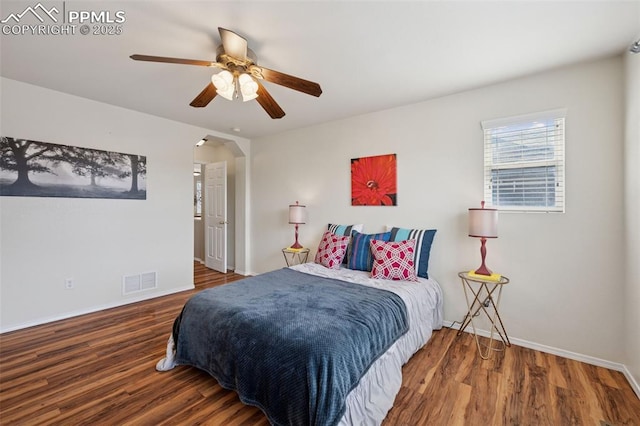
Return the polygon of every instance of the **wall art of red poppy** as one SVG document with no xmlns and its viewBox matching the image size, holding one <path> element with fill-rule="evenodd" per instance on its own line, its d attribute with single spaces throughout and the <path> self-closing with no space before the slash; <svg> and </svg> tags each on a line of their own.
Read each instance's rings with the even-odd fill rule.
<svg viewBox="0 0 640 426">
<path fill-rule="evenodd" d="M 396 154 L 388 154 L 386 155 L 374 156 L 351 159 L 351 202 L 353 206 L 397 206 L 397 163 Z"/>
</svg>

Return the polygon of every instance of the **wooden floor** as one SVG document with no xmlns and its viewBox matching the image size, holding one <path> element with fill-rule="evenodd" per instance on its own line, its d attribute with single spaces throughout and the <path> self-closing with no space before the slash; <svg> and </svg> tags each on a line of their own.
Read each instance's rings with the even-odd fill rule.
<svg viewBox="0 0 640 426">
<path fill-rule="evenodd" d="M 155 372 L 155 363 L 163 356 L 173 320 L 193 291 L 189 291 L 36 327 L 0 335 L 0 425 L 38 425 L 49 424 L 72 425 L 186 425 L 199 424 L 222 425 L 267 425 L 266 417 L 257 409 L 243 405 L 234 392 L 224 390 L 210 376 L 193 368 L 181 366 L 164 373 Z M 640 402 L 621 373 L 514 346 L 485 362 L 478 358 L 472 336 L 465 333 L 457 338 L 455 330 L 445 329 L 435 332 L 430 342 L 412 358 L 404 368 L 403 386 L 383 425 L 640 425 Z M 196 290 L 243 278 L 234 274 L 219 274 L 195 264 Z"/>
</svg>

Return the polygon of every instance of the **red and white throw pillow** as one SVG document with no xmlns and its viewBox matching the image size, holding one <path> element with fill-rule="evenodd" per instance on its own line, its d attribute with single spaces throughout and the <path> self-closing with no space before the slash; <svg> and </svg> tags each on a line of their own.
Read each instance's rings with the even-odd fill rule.
<svg viewBox="0 0 640 426">
<path fill-rule="evenodd" d="M 326 230 L 319 244 L 315 259 L 315 262 L 321 264 L 326 267 L 332 269 L 339 269 L 346 253 L 350 237 L 348 236 L 338 236 Z"/>
<path fill-rule="evenodd" d="M 415 246 L 415 240 L 407 240 L 396 242 L 387 242 L 379 240 L 372 240 L 370 244 L 374 259 L 371 277 L 374 278 L 396 280 L 417 281 L 414 262 Z"/>
</svg>

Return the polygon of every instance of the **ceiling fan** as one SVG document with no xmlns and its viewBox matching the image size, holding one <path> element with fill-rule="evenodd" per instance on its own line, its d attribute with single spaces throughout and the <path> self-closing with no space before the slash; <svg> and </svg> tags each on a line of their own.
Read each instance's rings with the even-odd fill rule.
<svg viewBox="0 0 640 426">
<path fill-rule="evenodd" d="M 281 118 L 286 114 L 261 83 L 263 80 L 318 97 L 322 94 L 322 90 L 319 84 L 257 65 L 257 58 L 254 52 L 248 48 L 246 39 L 232 31 L 218 27 L 223 44 L 216 49 L 216 62 L 135 54 L 129 57 L 134 60 L 191 65 L 219 68 L 220 72 L 213 75 L 212 80 L 189 104 L 193 107 L 205 107 L 218 95 L 230 100 L 241 94 L 244 102 L 255 98 L 272 119 Z"/>
</svg>

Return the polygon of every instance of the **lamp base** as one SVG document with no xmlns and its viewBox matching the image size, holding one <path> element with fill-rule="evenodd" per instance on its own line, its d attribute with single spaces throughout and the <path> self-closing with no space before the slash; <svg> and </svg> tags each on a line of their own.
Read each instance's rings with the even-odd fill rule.
<svg viewBox="0 0 640 426">
<path fill-rule="evenodd" d="M 486 253 L 486 238 L 482 237 L 481 238 L 481 257 L 482 261 L 481 265 L 474 273 L 478 275 L 488 276 L 492 276 L 492 272 L 487 268 L 485 263 Z"/>
<path fill-rule="evenodd" d="M 476 270 L 473 272 L 477 275 L 481 275 L 490 276 L 492 275 L 492 271 L 489 270 L 484 263 Z"/>
<path fill-rule="evenodd" d="M 296 223 L 295 226 L 295 241 L 293 245 L 288 248 L 292 249 L 296 249 L 294 250 L 302 249 L 303 247 L 298 241 L 298 223 Z"/>
</svg>

